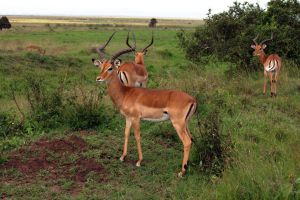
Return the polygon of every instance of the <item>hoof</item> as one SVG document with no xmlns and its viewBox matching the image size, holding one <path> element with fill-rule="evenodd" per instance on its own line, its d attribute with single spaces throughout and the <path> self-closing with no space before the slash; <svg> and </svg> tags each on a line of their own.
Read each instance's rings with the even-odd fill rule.
<svg viewBox="0 0 300 200">
<path fill-rule="evenodd" d="M 185 173 L 186 172 L 182 172 L 182 171 L 178 173 L 178 177 L 180 178 L 184 178 L 183 177 Z"/>
<path fill-rule="evenodd" d="M 126 156 L 121 156 L 120 159 L 121 162 L 124 162 Z"/>
<path fill-rule="evenodd" d="M 141 162 L 139 160 L 136 164 L 136 167 L 140 167 L 141 166 Z"/>
</svg>

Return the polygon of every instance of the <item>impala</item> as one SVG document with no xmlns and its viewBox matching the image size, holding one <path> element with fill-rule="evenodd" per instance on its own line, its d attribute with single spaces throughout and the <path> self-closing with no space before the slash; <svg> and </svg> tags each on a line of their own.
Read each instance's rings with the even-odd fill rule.
<svg viewBox="0 0 300 200">
<path fill-rule="evenodd" d="M 129 31 L 127 37 L 126 42 L 127 46 L 132 49 L 135 53 L 135 62 L 129 61 L 122 63 L 118 70 L 118 72 L 120 79 L 125 85 L 129 86 L 142 87 L 146 87 L 146 85 L 148 78 L 148 73 L 145 67 L 144 60 L 144 56 L 146 53 L 148 48 L 152 45 L 154 40 L 153 37 L 153 33 L 152 35 L 152 39 L 150 43 L 143 50 L 139 52 L 136 52 L 136 44 L 134 35 L 133 33 L 134 42 L 134 46 L 129 45 Z"/>
<path fill-rule="evenodd" d="M 36 45 L 28 45 L 26 48 L 26 50 L 31 51 L 36 51 L 40 54 L 44 55 L 46 51 L 46 50 Z"/>
<path fill-rule="evenodd" d="M 117 70 L 121 62 L 117 59 L 120 55 L 134 51 L 130 48 L 119 51 L 116 53 L 109 59 L 104 59 L 104 57 L 100 57 L 101 60 L 92 59 L 94 65 L 100 68 L 100 73 L 95 80 L 98 82 L 106 82 L 108 90 L 108 94 L 117 108 L 118 108 L 120 112 L 126 119 L 125 136 L 123 149 L 123 153 L 119 159 L 123 162 L 127 154 L 128 142 L 131 128 L 133 125 L 134 135 L 136 140 L 138 153 L 138 160 L 135 165 L 139 167 L 143 159 L 140 135 L 140 120 L 159 121 L 170 120 L 184 146 L 184 152 L 181 170 L 178 174 L 179 178 L 185 174 L 189 157 L 189 154 L 192 142 L 192 137 L 188 128 L 188 122 L 195 111 L 196 107 L 196 100 L 186 93 L 174 90 L 156 90 L 144 88 L 132 87 L 124 86 L 118 76 Z"/>
<path fill-rule="evenodd" d="M 250 47 L 254 49 L 253 56 L 258 56 L 260 60 L 264 67 L 264 83 L 263 92 L 265 95 L 266 91 L 267 76 L 269 76 L 270 81 L 271 85 L 271 97 L 276 97 L 277 93 L 277 82 L 281 67 L 282 66 L 281 59 L 277 54 L 266 55 L 264 51 L 264 49 L 268 46 L 264 43 L 266 42 L 273 39 L 273 34 L 272 34 L 270 39 L 263 40 L 263 41 L 258 44 L 257 41 L 256 41 L 259 35 L 258 35 L 252 40 L 255 44 Z"/>
</svg>

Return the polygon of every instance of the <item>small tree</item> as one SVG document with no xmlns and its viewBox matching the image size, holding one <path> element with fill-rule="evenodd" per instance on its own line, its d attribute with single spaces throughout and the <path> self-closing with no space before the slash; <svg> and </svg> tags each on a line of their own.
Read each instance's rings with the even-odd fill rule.
<svg viewBox="0 0 300 200">
<path fill-rule="evenodd" d="M 205 62 L 212 56 L 224 61 L 234 63 L 237 68 L 245 70 L 261 68 L 260 64 L 253 57 L 251 48 L 252 40 L 257 34 L 260 34 L 260 40 L 270 37 L 272 32 L 275 39 L 268 43 L 267 53 L 278 53 L 282 58 L 293 60 L 295 63 L 300 64 L 300 22 L 299 18 L 300 12 L 300 3 L 295 0 L 271 0 L 266 10 L 261 9 L 258 4 L 254 5 L 247 2 L 243 3 L 234 2 L 233 6 L 230 7 L 228 11 L 213 15 L 209 11 L 205 25 L 198 27 L 194 33 L 189 34 L 184 31 L 178 32 L 179 44 L 186 52 L 186 57 L 191 60 L 198 62 Z"/>
<path fill-rule="evenodd" d="M 151 27 L 156 27 L 156 25 L 158 22 L 156 18 L 151 18 L 149 23 L 149 27 L 150 27 L 153 28 Z"/>
<path fill-rule="evenodd" d="M 5 29 L 10 29 L 11 27 L 11 25 L 7 17 L 5 16 L 4 16 L 0 18 L 0 30 Z"/>
</svg>

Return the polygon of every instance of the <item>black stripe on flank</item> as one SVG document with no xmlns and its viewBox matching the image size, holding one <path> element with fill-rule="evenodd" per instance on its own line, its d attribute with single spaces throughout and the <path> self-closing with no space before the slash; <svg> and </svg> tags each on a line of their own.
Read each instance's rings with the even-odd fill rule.
<svg viewBox="0 0 300 200">
<path fill-rule="evenodd" d="M 191 104 L 191 105 L 186 116 L 185 120 L 187 120 L 188 117 L 191 111 L 193 106 L 195 105 L 193 104 Z"/>
</svg>

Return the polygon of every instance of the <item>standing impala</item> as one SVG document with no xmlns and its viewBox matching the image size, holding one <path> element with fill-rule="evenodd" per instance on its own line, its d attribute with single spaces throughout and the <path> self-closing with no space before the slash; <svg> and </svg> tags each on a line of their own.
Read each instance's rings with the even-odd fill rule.
<svg viewBox="0 0 300 200">
<path fill-rule="evenodd" d="M 140 137 L 140 120 L 158 121 L 162 121 L 170 119 L 184 147 L 184 152 L 181 171 L 177 174 L 180 178 L 185 174 L 187 167 L 192 140 L 191 139 L 191 135 L 188 128 L 188 122 L 195 111 L 196 107 L 196 100 L 189 95 L 183 92 L 172 90 L 156 90 L 144 88 L 132 87 L 125 86 L 118 77 L 117 68 L 121 63 L 116 59 L 121 55 L 132 51 L 132 47 L 128 49 L 125 49 L 114 54 L 111 59 L 107 60 L 100 56 L 101 61 L 99 60 L 92 59 L 94 65 L 100 68 L 100 73 L 95 80 L 98 82 L 106 81 L 108 89 L 108 94 L 120 112 L 126 119 L 125 136 L 123 151 L 123 153 L 119 160 L 124 161 L 127 154 L 128 141 L 130 133 L 131 126 L 133 126 L 138 152 L 138 160 L 135 165 L 139 167 L 143 158 Z"/>
<path fill-rule="evenodd" d="M 149 45 L 148 45 L 140 52 L 135 52 L 136 50 L 136 44 L 134 35 L 133 34 L 134 42 L 134 46 L 129 45 L 129 31 L 128 34 L 126 42 L 127 46 L 132 49 L 135 53 L 135 62 L 129 61 L 122 63 L 118 70 L 118 72 L 120 79 L 126 86 L 145 87 L 148 79 L 148 73 L 145 67 L 144 60 L 144 55 L 146 54 L 147 50 L 153 43 L 153 33 L 152 35 L 152 39 Z"/>
<path fill-rule="evenodd" d="M 277 86 L 276 86 L 281 67 L 282 66 L 281 59 L 277 54 L 266 55 L 264 51 L 264 50 L 267 46 L 268 45 L 264 44 L 266 42 L 273 39 L 273 34 L 272 34 L 270 39 L 263 40 L 259 45 L 256 41 L 258 37 L 258 35 L 253 39 L 254 45 L 250 45 L 252 46 L 250 47 L 254 49 L 253 55 L 255 56 L 259 56 L 259 58 L 264 67 L 264 85 L 263 92 L 265 95 L 266 91 L 267 76 L 269 76 L 270 81 L 271 85 L 271 97 L 276 97 L 277 93 Z"/>
</svg>

